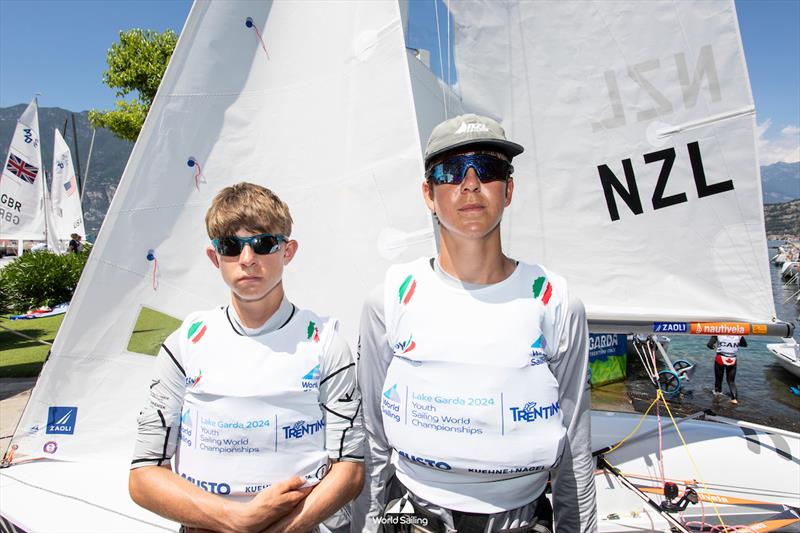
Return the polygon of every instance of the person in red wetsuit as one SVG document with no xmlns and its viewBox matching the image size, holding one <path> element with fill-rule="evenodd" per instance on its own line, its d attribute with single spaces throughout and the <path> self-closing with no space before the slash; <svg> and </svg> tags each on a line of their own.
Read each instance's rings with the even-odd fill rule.
<svg viewBox="0 0 800 533">
<path fill-rule="evenodd" d="M 724 374 L 731 393 L 731 402 L 738 405 L 738 400 L 737 389 L 735 385 L 737 354 L 740 347 L 747 347 L 747 343 L 745 338 L 741 336 L 722 336 L 712 336 L 707 344 L 709 349 L 716 349 L 715 366 L 715 380 L 714 391 L 715 395 L 721 395 L 722 379 Z"/>
</svg>

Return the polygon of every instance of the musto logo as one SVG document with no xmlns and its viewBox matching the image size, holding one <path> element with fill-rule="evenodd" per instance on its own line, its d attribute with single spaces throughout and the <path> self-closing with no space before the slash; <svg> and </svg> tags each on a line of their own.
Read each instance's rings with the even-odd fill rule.
<svg viewBox="0 0 800 533">
<path fill-rule="evenodd" d="M 50 406 L 48 412 L 48 417 L 46 430 L 46 434 L 74 434 L 78 407 L 72 407 Z"/>
<path fill-rule="evenodd" d="M 199 480 L 185 474 L 186 473 L 181 473 L 181 477 L 193 483 L 205 491 L 215 494 L 225 495 L 230 494 L 231 488 L 229 484 L 222 482 L 215 482 Z"/>
<path fill-rule="evenodd" d="M 516 422 L 534 422 L 542 419 L 546 420 L 560 412 L 560 406 L 559 402 L 555 402 L 547 406 L 543 406 L 537 407 L 537 402 L 533 401 L 531 402 L 527 402 L 522 408 L 516 407 L 510 407 L 513 419 Z"/>
<path fill-rule="evenodd" d="M 401 400 L 397 390 L 397 384 L 393 385 L 384 392 L 381 399 L 381 410 L 384 416 L 392 419 L 400 423 L 399 406 Z"/>
<path fill-rule="evenodd" d="M 402 457 L 410 461 L 412 461 L 422 465 L 434 468 L 441 470 L 451 470 L 452 468 L 448 463 L 435 459 L 425 458 L 418 456 L 413 455 L 401 450 L 397 450 L 398 454 Z"/>
<path fill-rule="evenodd" d="M 319 419 L 321 420 L 311 423 L 307 423 L 303 420 L 297 422 L 290 426 L 286 426 L 282 427 L 285 439 L 299 439 L 307 435 L 312 435 L 324 428 L 325 424 L 324 419 Z"/>
</svg>

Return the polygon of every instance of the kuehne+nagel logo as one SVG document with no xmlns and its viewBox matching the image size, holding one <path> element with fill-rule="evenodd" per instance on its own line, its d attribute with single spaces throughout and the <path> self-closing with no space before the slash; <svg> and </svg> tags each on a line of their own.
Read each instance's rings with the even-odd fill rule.
<svg viewBox="0 0 800 533">
<path fill-rule="evenodd" d="M 310 370 L 307 374 L 305 374 L 301 380 L 301 385 L 304 391 L 316 390 L 318 388 L 321 374 L 320 369 L 320 364 L 318 364 Z"/>
<path fill-rule="evenodd" d="M 514 422 L 525 422 L 529 423 L 541 420 L 546 420 L 553 416 L 557 415 L 560 411 L 560 405 L 558 401 L 552 403 L 546 406 L 544 405 L 537 407 L 537 402 L 531 401 L 526 403 L 523 407 L 510 407 Z"/>
<path fill-rule="evenodd" d="M 78 407 L 49 406 L 48 417 L 46 430 L 46 434 L 74 434 L 76 423 Z"/>
</svg>

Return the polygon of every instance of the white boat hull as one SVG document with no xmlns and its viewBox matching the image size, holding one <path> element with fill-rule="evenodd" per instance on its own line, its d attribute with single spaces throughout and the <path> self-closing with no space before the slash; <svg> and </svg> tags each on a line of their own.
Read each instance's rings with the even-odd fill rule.
<svg viewBox="0 0 800 533">
<path fill-rule="evenodd" d="M 800 379 L 800 358 L 797 351 L 797 343 L 784 343 L 782 344 L 768 344 L 767 347 L 771 353 L 775 356 L 776 361 L 785 369 Z"/>
</svg>

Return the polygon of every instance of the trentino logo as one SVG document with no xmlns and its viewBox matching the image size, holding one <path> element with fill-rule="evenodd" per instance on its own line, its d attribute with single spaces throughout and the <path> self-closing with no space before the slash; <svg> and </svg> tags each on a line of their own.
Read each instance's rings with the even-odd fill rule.
<svg viewBox="0 0 800 533">
<path fill-rule="evenodd" d="M 48 412 L 48 417 L 46 430 L 46 434 L 74 434 L 78 407 L 72 407 L 50 406 Z"/>
<path fill-rule="evenodd" d="M 416 286 L 416 280 L 413 279 L 413 275 L 408 275 L 405 279 L 401 285 L 399 289 L 399 300 L 403 305 L 407 305 L 414 293 Z"/>
<path fill-rule="evenodd" d="M 416 346 L 416 344 L 413 340 L 413 334 L 408 340 L 399 342 L 394 345 L 394 354 L 400 354 L 407 353 L 413 350 Z"/>
<path fill-rule="evenodd" d="M 320 342 L 319 331 L 314 321 L 310 321 L 307 327 L 307 340 L 312 340 L 313 339 L 316 343 Z"/>
<path fill-rule="evenodd" d="M 301 385 L 304 391 L 308 391 L 317 389 L 319 385 L 319 381 L 321 376 L 320 369 L 320 364 L 318 364 L 310 370 L 306 375 L 304 375 L 301 381 Z"/>
<path fill-rule="evenodd" d="M 384 390 L 383 396 L 391 401 L 399 403 L 401 400 L 399 395 L 397 391 L 397 384 L 395 384 L 385 391 Z"/>
<path fill-rule="evenodd" d="M 190 327 L 188 331 L 187 338 L 191 340 L 192 343 L 197 343 L 204 335 L 207 329 L 201 320 L 193 323 Z"/>
<path fill-rule="evenodd" d="M 185 385 L 191 388 L 194 388 L 200 381 L 202 377 L 202 369 L 198 370 L 198 375 L 194 377 L 188 376 L 185 379 Z"/>
<path fill-rule="evenodd" d="M 546 338 L 541 334 L 530 346 L 531 350 L 530 355 L 531 356 L 530 363 L 531 366 L 536 366 L 542 364 L 546 362 L 546 354 L 545 350 L 547 346 Z"/>
<path fill-rule="evenodd" d="M 298 421 L 293 424 L 294 425 L 282 427 L 285 439 L 299 439 L 307 435 L 312 435 L 326 426 L 323 418 L 319 420 L 311 423 L 307 423 L 303 420 Z"/>
<path fill-rule="evenodd" d="M 489 130 L 485 124 L 481 123 L 472 123 L 462 122 L 459 127 L 454 133 L 455 134 L 473 133 L 482 132 L 488 132 Z"/>
<path fill-rule="evenodd" d="M 551 416 L 555 416 L 560 410 L 560 405 L 558 401 L 554 402 L 548 406 L 543 406 L 537 407 L 537 402 L 533 401 L 526 403 L 522 408 L 516 407 L 509 407 L 512 414 L 513 421 L 518 422 L 534 422 L 541 419 L 548 420 Z"/>
<path fill-rule="evenodd" d="M 552 295 L 552 286 L 545 276 L 539 276 L 534 282 L 532 286 L 532 291 L 535 298 L 539 298 L 541 297 L 542 303 L 546 305 L 549 301 Z"/>
</svg>

